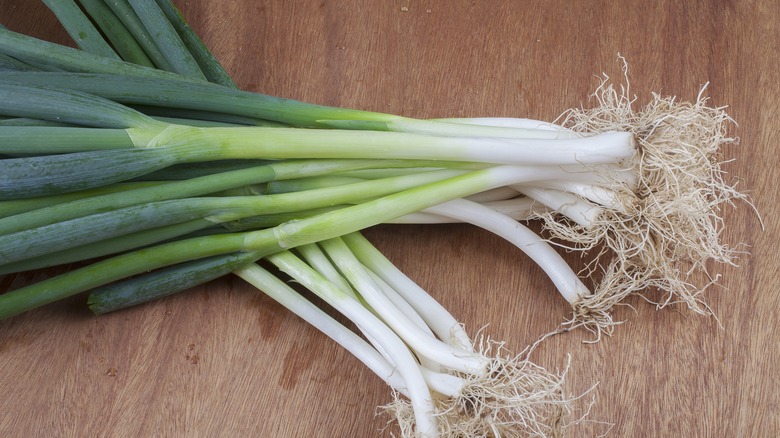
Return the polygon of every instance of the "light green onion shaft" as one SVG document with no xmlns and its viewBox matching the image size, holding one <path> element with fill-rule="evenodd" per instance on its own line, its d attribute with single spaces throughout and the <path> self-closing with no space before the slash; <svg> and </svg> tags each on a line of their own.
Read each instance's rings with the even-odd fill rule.
<svg viewBox="0 0 780 438">
<path fill-rule="evenodd" d="M 541 179 L 547 176 L 547 172 L 513 166 L 501 166 L 475 171 L 442 181 L 432 183 L 357 205 L 295 221 L 287 222 L 270 229 L 243 233 L 209 236 L 174 242 L 125 254 L 4 294 L 0 296 L 0 320 L 83 291 L 146 271 L 201 258 L 241 251 L 255 253 L 257 259 L 281 250 L 348 234 L 427 207 L 497 187 Z"/>
</svg>

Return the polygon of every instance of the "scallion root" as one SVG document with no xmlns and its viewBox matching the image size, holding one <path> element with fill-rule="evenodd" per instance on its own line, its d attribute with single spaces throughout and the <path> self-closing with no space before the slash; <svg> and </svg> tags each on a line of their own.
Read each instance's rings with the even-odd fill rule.
<svg viewBox="0 0 780 438">
<path fill-rule="evenodd" d="M 551 213 L 538 214 L 552 237 L 572 244 L 573 248 L 596 253 L 586 272 L 601 278 L 592 293 L 574 304 L 574 314 L 568 325 L 584 325 L 609 333 L 613 323 L 607 311 L 629 294 L 638 293 L 660 308 L 680 301 L 697 313 L 712 314 L 711 309 L 701 297 L 701 292 L 719 278 L 710 272 L 709 263 L 733 264 L 738 251 L 719 241 L 724 223 L 720 215 L 721 205 L 748 199 L 725 177 L 720 156 L 722 149 L 738 142 L 727 133 L 733 122 L 723 107 L 710 107 L 704 94 L 705 84 L 694 103 L 654 94 L 651 102 L 639 111 L 633 108 L 636 98 L 630 98 L 628 84 L 617 89 L 606 76 L 594 95 L 598 105 L 592 109 L 572 109 L 564 115 L 562 124 L 572 130 L 588 132 L 627 131 L 635 135 L 639 151 L 633 165 L 638 181 L 627 193 L 633 192 L 633 200 L 620 209 L 603 206 L 600 216 L 588 226 L 574 224 Z M 644 291 L 657 291 L 661 296 L 649 296 Z"/>
<path fill-rule="evenodd" d="M 572 419 L 574 403 L 579 397 L 567 396 L 562 388 L 566 371 L 553 373 L 531 362 L 526 355 L 509 355 L 501 343 L 483 339 L 479 344 L 480 354 L 491 358 L 486 372 L 478 375 L 457 374 L 465 381 L 458 397 L 434 397 L 436 417 L 440 435 L 450 437 L 511 437 L 522 436 L 555 437 L 562 436 L 567 427 L 577 422 Z M 403 437 L 414 436 L 414 416 L 409 400 L 396 394 L 393 401 L 382 408 L 400 428 Z"/>
</svg>

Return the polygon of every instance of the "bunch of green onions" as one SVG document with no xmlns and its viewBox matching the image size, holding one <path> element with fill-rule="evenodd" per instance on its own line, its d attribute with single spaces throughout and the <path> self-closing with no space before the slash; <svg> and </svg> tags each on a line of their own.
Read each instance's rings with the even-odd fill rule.
<svg viewBox="0 0 780 438">
<path fill-rule="evenodd" d="M 560 386 L 560 378 L 516 357 L 487 354 L 488 348 L 477 348 L 453 316 L 391 264 L 357 232 L 380 223 L 467 222 L 486 229 L 512 242 L 537 262 L 575 311 L 571 324 L 610 328 L 609 308 L 628 293 L 654 286 L 697 307 L 697 291 L 686 275 L 704 270 L 707 260 L 729 261 L 731 252 L 710 237 L 718 234 L 717 205 L 742 196 L 722 180 L 714 157 L 723 142 L 727 117 L 722 109 L 658 99 L 645 112 L 633 112 L 630 101 L 603 85 L 599 109 L 572 111 L 561 125 L 525 119 L 487 118 L 419 120 L 394 115 L 314 105 L 239 90 L 168 0 L 50 1 L 46 2 L 77 43 L 79 50 L 53 44 L 0 28 L 0 275 L 99 258 L 79 269 L 0 295 L 0 318 L 6 318 L 88 290 L 90 309 L 101 314 L 155 299 L 233 272 L 264 291 L 348 349 L 405 398 L 390 406 L 405 433 L 428 436 L 522 430 L 539 435 L 550 434 L 568 408 Z M 576 249 L 600 248 L 617 254 L 604 270 L 602 282 L 588 288 L 548 242 L 519 222 L 540 217 L 552 233 Z M 258 263 L 262 259 L 305 287 L 354 322 L 364 338 L 335 321 Z M 680 158 L 679 144 L 692 145 L 688 153 L 705 161 Z M 682 275 L 676 266 L 683 261 L 694 267 Z M 699 202 L 695 218 L 685 206 Z M 659 187 L 668 188 L 670 199 L 659 197 Z"/>
</svg>

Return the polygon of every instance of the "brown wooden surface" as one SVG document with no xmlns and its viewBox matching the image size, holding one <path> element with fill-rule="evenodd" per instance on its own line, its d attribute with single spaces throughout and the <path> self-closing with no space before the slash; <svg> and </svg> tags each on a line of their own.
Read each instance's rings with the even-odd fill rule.
<svg viewBox="0 0 780 438">
<path fill-rule="evenodd" d="M 610 436 L 778 436 L 780 432 L 780 348 L 777 341 L 779 260 L 776 155 L 780 126 L 779 3 L 775 1 L 620 2 L 518 1 L 186 1 L 175 2 L 242 88 L 319 103 L 427 117 L 460 116 L 520 116 L 551 120 L 568 107 L 586 104 L 601 72 L 619 77 L 618 52 L 629 61 L 632 90 L 644 103 L 652 90 L 691 100 L 705 81 L 714 105 L 728 105 L 742 143 L 725 151 L 729 171 L 743 179 L 741 188 L 750 190 L 767 226 L 764 231 L 748 207 L 726 208 L 725 242 L 747 244 L 752 255 L 743 257 L 738 268 L 722 268 L 723 284 L 706 295 L 722 325 L 676 307 L 659 312 L 636 297 L 628 301 L 636 309 L 618 308 L 616 318 L 626 320 L 613 336 L 593 346 L 581 343 L 591 336 L 580 331 L 551 339 L 540 347 L 533 359 L 551 368 L 562 368 L 572 356 L 566 390 L 576 394 L 598 382 L 591 419 L 614 423 Z M 389 400 L 389 389 L 345 351 L 236 278 L 226 278 L 197 289 L 138 308 L 98 318 L 87 313 L 81 296 L 0 323 L 0 437 L 160 436 L 360 437 L 378 435 L 387 418 L 374 416 L 376 406 Z M 473 331 L 489 323 L 487 332 L 519 351 L 567 316 L 567 306 L 537 268 L 508 243 L 467 226 L 416 227 L 381 226 L 365 234 L 401 268 L 431 292 Z M 37 2 L 0 0 L 0 21 L 9 28 L 59 42 L 68 41 L 51 14 Z M 0 290 L 17 287 L 58 272 L 54 270 L 0 278 Z M 571 435 L 588 436 L 602 429 L 586 428 Z"/>
</svg>

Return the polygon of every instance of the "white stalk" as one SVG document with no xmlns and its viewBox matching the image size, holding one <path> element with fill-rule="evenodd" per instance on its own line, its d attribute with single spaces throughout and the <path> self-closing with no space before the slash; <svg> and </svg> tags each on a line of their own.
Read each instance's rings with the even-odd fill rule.
<svg viewBox="0 0 780 438">
<path fill-rule="evenodd" d="M 519 192 L 513 188 L 505 186 L 485 191 L 466 197 L 468 199 L 477 202 L 483 203 L 510 199 L 518 196 Z"/>
<path fill-rule="evenodd" d="M 356 295 L 352 287 L 346 279 L 338 273 L 336 268 L 326 254 L 315 244 L 308 244 L 296 248 L 309 265 L 341 289 L 349 293 L 352 297 L 361 302 L 376 316 L 381 319 L 381 315 L 363 301 L 361 296 Z M 409 305 L 386 284 L 379 279 L 377 284 L 393 303 L 413 321 L 421 330 L 426 330 L 432 337 L 433 334 L 424 322 Z M 439 364 L 424 357 L 417 356 L 422 365 L 432 370 L 439 370 Z M 369 342 L 391 362 L 392 358 L 388 357 L 386 352 L 382 350 L 381 344 L 364 333 Z"/>
<path fill-rule="evenodd" d="M 391 287 L 379 277 L 368 269 L 366 271 L 382 293 L 393 303 L 393 305 L 415 324 L 415 326 L 430 336 L 435 337 L 431 330 L 417 312 Z M 438 372 L 442 370 L 440 364 L 430 359 L 423 355 L 416 355 L 422 367 Z"/>
<path fill-rule="evenodd" d="M 549 211 L 547 207 L 531 198 L 522 196 L 516 198 L 498 201 L 482 202 L 479 203 L 517 221 L 523 221 L 527 220 L 536 214 L 543 213 Z M 451 217 L 422 211 L 405 215 L 387 222 L 393 224 L 432 224 L 461 223 L 464 221 Z"/>
<path fill-rule="evenodd" d="M 526 227 L 512 219 L 480 204 L 463 199 L 451 201 L 426 209 L 434 213 L 456 218 L 487 230 L 505 239 L 520 249 L 542 268 L 555 285 L 563 297 L 570 303 L 574 303 L 589 292 L 587 288 L 563 259 L 547 242 Z"/>
<path fill-rule="evenodd" d="M 454 137 L 477 137 L 559 139 L 582 137 L 582 135 L 570 130 L 560 129 L 553 129 L 553 124 L 525 119 L 500 118 L 444 119 L 414 120 L 402 118 L 387 122 L 387 127 L 394 131 Z"/>
<path fill-rule="evenodd" d="M 341 237 L 359 261 L 383 280 L 402 296 L 414 309 L 437 336 L 446 343 L 467 351 L 475 351 L 470 338 L 460 323 L 436 300 L 400 270 L 366 239 L 359 233 L 352 233 Z"/>
<path fill-rule="evenodd" d="M 364 364 L 388 385 L 408 397 L 403 379 L 394 369 L 394 365 L 370 345 L 356 334 L 348 329 L 275 276 L 256 264 L 250 264 L 233 272 L 266 294 L 277 302 L 333 340 L 343 347 Z"/>
<path fill-rule="evenodd" d="M 388 326 L 418 354 L 433 360 L 448 368 L 466 373 L 479 374 L 483 373 L 487 364 L 487 359 L 473 352 L 461 350 L 443 342 L 431 336 L 419 328 L 399 310 L 392 303 L 380 290 L 346 244 L 339 237 L 321 242 L 320 244 L 342 273 L 362 296 L 381 316 Z"/>
<path fill-rule="evenodd" d="M 418 435 L 425 437 L 437 437 L 438 433 L 434 412 L 435 408 L 432 397 L 418 364 L 405 344 L 395 333 L 358 302 L 349 296 L 288 251 L 283 251 L 266 257 L 269 261 L 327 302 L 357 325 L 360 329 L 382 344 L 383 349 L 395 360 L 395 368 L 404 380 L 404 384 L 414 411 Z"/>
<path fill-rule="evenodd" d="M 517 221 L 522 220 L 527 220 L 536 213 L 541 213 L 547 211 L 546 207 L 537 202 L 533 199 L 525 196 L 519 196 L 519 197 L 502 201 L 488 202 L 482 204 L 492 209 L 499 213 L 509 217 Z"/>
<path fill-rule="evenodd" d="M 450 123 L 493 127 L 512 128 L 520 130 L 540 130 L 565 132 L 573 136 L 581 136 L 581 134 L 558 125 L 548 122 L 538 120 L 523 118 L 479 117 L 481 118 L 449 118 L 431 119 L 435 121 Z"/>
<path fill-rule="evenodd" d="M 312 244 L 302 245 L 296 248 L 296 249 L 307 263 L 318 272 L 342 290 L 350 294 L 353 298 L 357 299 L 357 296 L 348 281 L 341 276 L 328 258 L 316 244 Z"/>
<path fill-rule="evenodd" d="M 430 389 L 435 392 L 449 397 L 456 398 L 462 396 L 461 391 L 465 383 L 464 379 L 453 375 L 435 371 L 421 365 L 421 371 Z"/>
<path fill-rule="evenodd" d="M 602 211 L 601 208 L 579 198 L 573 194 L 556 190 L 540 188 L 529 185 L 514 185 L 517 189 L 527 196 L 536 200 L 550 209 L 567 217 L 579 225 L 587 228 L 591 226 Z"/>
<path fill-rule="evenodd" d="M 301 245 L 296 249 L 307 263 L 316 271 L 325 277 L 343 291 L 362 304 L 377 317 L 381 319 L 377 312 L 370 308 L 361 297 L 357 295 L 347 280 L 339 274 L 336 268 L 325 254 L 320 247 L 315 244 Z M 362 333 L 373 347 L 387 359 L 392 364 L 393 360 L 383 348 L 380 342 L 374 339 L 368 333 Z M 432 369 L 436 369 L 438 365 L 434 362 L 420 362 Z"/>
<path fill-rule="evenodd" d="M 422 318 L 404 298 L 381 278 L 376 274 L 364 266 L 366 272 L 374 283 L 378 286 L 379 290 L 392 302 L 394 306 L 410 319 L 419 329 L 424 331 L 433 338 L 434 334 Z"/>
<path fill-rule="evenodd" d="M 611 189 L 597 185 L 580 183 L 568 181 L 543 181 L 536 184 L 538 186 L 559 191 L 572 193 L 601 206 L 625 213 L 628 211 L 628 207 L 634 198 L 625 194 L 622 194 Z"/>
<path fill-rule="evenodd" d="M 638 176 L 632 159 L 624 162 L 618 162 L 599 164 L 564 164 L 555 166 L 561 175 L 554 180 L 572 181 L 608 187 L 627 187 L 631 190 L 635 190 L 637 185 Z"/>
</svg>

